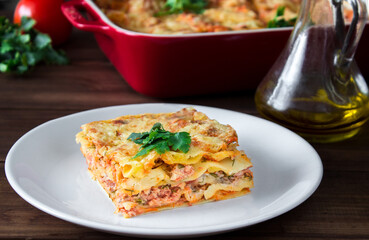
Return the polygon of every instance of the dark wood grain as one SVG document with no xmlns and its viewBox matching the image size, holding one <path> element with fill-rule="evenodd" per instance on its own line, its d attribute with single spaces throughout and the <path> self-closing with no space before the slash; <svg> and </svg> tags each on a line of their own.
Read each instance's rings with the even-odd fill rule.
<svg viewBox="0 0 369 240">
<path fill-rule="evenodd" d="M 29 204 L 17 195 L 7 182 L 4 170 L 5 159 L 8 151 L 18 138 L 36 126 L 52 119 L 85 110 L 106 106 L 139 103 L 166 102 L 205 105 L 229 109 L 258 116 L 254 104 L 253 91 L 164 99 L 150 98 L 134 92 L 125 82 L 99 49 L 91 33 L 75 31 L 67 43 L 62 46 L 71 60 L 71 64 L 66 66 L 39 66 L 32 72 L 24 76 L 0 75 L 0 229 L 0 239 L 137 239 L 135 238 L 118 236 L 100 232 L 66 222 L 42 212 Z M 322 158 L 324 169 L 324 177 L 317 191 L 305 202 L 291 211 L 271 220 L 257 225 L 210 237 L 208 239 L 315 239 L 369 239 L 369 128 L 367 123 L 359 135 L 352 139 L 342 142 L 330 144 L 312 144 Z"/>
</svg>

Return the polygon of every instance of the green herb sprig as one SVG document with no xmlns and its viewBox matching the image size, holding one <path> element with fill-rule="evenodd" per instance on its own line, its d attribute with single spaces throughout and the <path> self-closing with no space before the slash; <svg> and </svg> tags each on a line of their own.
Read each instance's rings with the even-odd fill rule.
<svg viewBox="0 0 369 240">
<path fill-rule="evenodd" d="M 22 74 L 33 68 L 37 64 L 41 62 L 49 64 L 67 64 L 68 60 L 64 53 L 65 52 L 53 50 L 51 43 L 51 38 L 46 34 L 40 32 L 33 28 L 37 21 L 27 17 L 22 17 L 20 25 L 11 23 L 7 18 L 0 16 L 0 40 L 1 44 L 0 49 L 0 72 L 6 72 Z"/>
<path fill-rule="evenodd" d="M 133 159 L 146 154 L 153 150 L 160 154 L 164 153 L 171 150 L 176 151 L 181 151 L 185 153 L 189 151 L 191 140 L 191 138 L 188 132 L 178 132 L 174 133 L 164 130 L 164 129 L 161 123 L 155 123 L 149 132 L 133 133 L 126 139 L 131 140 L 137 144 L 143 144 L 140 148 L 138 153 L 133 157 Z"/>
<path fill-rule="evenodd" d="M 161 16 L 173 14 L 177 14 L 185 12 L 192 12 L 197 14 L 201 14 L 206 9 L 204 8 L 208 5 L 207 0 L 167 0 L 162 11 L 158 12 L 155 16 Z"/>
<path fill-rule="evenodd" d="M 288 20 L 285 19 L 284 16 L 285 7 L 283 6 L 279 6 L 277 10 L 276 15 L 273 19 L 268 22 L 267 27 L 270 28 L 274 28 L 285 27 L 294 26 L 294 25 L 296 21 L 296 17 Z"/>
</svg>

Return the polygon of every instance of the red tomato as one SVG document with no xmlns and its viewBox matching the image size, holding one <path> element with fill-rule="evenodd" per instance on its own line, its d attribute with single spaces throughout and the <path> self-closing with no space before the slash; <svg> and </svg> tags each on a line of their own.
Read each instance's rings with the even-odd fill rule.
<svg viewBox="0 0 369 240">
<path fill-rule="evenodd" d="M 61 5 L 63 2 L 63 0 L 20 0 L 17 5 L 14 14 L 14 23 L 20 23 L 22 16 L 32 17 L 36 22 L 35 28 L 41 32 L 49 34 L 52 40 L 53 46 L 58 45 L 66 41 L 71 33 L 72 27 L 70 23 L 63 14 L 61 10 Z"/>
</svg>

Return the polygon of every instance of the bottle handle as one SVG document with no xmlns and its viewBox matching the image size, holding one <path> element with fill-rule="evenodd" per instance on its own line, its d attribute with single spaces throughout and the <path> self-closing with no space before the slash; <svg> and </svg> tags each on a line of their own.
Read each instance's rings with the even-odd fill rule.
<svg viewBox="0 0 369 240">
<path fill-rule="evenodd" d="M 341 69 L 349 69 L 350 65 L 354 58 L 355 53 L 360 39 L 366 23 L 367 19 L 367 8 L 366 3 L 362 0 L 348 0 L 352 8 L 353 12 L 353 17 L 347 33 L 340 53 L 337 60 L 336 65 Z"/>
</svg>

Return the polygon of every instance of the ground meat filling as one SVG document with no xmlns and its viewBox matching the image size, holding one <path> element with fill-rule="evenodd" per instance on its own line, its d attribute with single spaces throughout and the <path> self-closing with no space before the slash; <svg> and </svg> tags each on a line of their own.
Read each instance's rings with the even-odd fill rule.
<svg viewBox="0 0 369 240">
<path fill-rule="evenodd" d="M 189 177 L 195 173 L 194 167 L 190 165 L 187 165 L 185 166 L 181 164 L 176 164 L 171 171 L 171 176 L 170 180 L 175 181 L 180 181 L 188 177 Z"/>
<path fill-rule="evenodd" d="M 165 187 L 153 187 L 150 189 L 142 191 L 140 195 L 140 198 L 142 202 L 151 207 L 158 207 L 172 204 L 177 202 L 180 200 L 182 193 L 182 189 L 179 187 L 169 187 L 163 186 Z"/>
<path fill-rule="evenodd" d="M 116 184 L 106 176 L 102 176 L 100 180 L 102 185 L 110 192 L 113 192 L 117 190 L 116 188 Z"/>
<path fill-rule="evenodd" d="M 126 195 L 123 199 L 125 201 L 134 202 L 140 205 L 155 208 L 155 207 L 168 206 L 172 204 L 176 204 L 180 202 L 184 203 L 186 201 L 184 197 L 184 193 L 190 189 L 193 194 L 200 193 L 206 190 L 210 184 L 201 184 L 200 178 L 193 181 L 182 183 L 176 186 L 164 185 L 157 187 L 152 187 L 149 189 L 145 190 L 138 194 L 132 195 Z M 245 169 L 229 176 L 223 171 L 219 171 L 209 174 L 214 177 L 217 183 L 232 184 L 238 181 L 247 177 L 252 179 L 252 174 L 249 169 Z M 187 168 L 187 170 L 185 166 L 181 167 L 177 166 L 172 171 L 178 171 L 182 173 L 188 173 L 194 171 L 192 166 L 192 169 Z"/>
<path fill-rule="evenodd" d="M 245 169 L 231 175 L 226 175 L 226 173 L 222 171 L 218 171 L 210 174 L 217 179 L 217 182 L 225 184 L 231 184 L 239 180 L 247 177 L 252 179 L 253 176 L 251 171 L 249 169 Z"/>
</svg>

